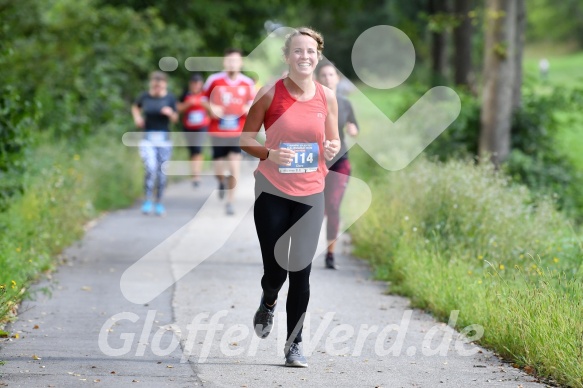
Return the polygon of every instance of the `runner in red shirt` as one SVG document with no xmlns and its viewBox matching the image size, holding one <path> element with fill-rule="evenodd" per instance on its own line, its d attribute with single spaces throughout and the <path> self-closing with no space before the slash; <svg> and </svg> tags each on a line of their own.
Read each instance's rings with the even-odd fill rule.
<svg viewBox="0 0 583 388">
<path fill-rule="evenodd" d="M 324 215 L 324 199 L 323 192 L 327 171 L 326 160 L 332 160 L 340 149 L 338 126 L 338 107 L 334 92 L 314 81 L 313 76 L 323 48 L 323 40 L 320 34 L 303 26 L 286 37 L 284 49 L 285 58 L 289 68 L 289 75 L 275 84 L 261 89 L 250 111 L 241 138 L 241 146 L 247 153 L 261 159 L 256 174 L 254 217 L 262 254 L 264 272 L 261 282 L 263 293 L 259 307 L 254 316 L 253 323 L 257 335 L 264 339 L 270 333 L 279 292 L 289 274 L 289 287 L 286 305 L 287 319 L 287 339 L 284 351 L 286 357 L 285 366 L 308 367 L 301 348 L 303 322 L 310 295 L 309 277 Z M 257 142 L 256 137 L 261 125 L 265 126 L 266 141 L 264 146 Z"/>
<path fill-rule="evenodd" d="M 245 123 L 246 117 L 255 95 L 254 83 L 252 79 L 240 73 L 242 66 L 242 53 L 239 49 L 230 49 L 225 50 L 224 71 L 210 76 L 203 87 L 205 97 L 204 100 L 211 117 L 209 131 L 213 147 L 213 159 L 215 163 L 215 173 L 219 183 L 219 197 L 223 199 L 225 187 L 229 189 L 227 198 L 226 211 L 228 215 L 234 214 L 233 203 L 235 185 L 239 175 L 241 155 L 241 149 L 239 143 L 240 134 Z M 224 172 L 227 167 L 230 175 L 226 180 Z M 225 180 L 229 181 L 227 186 Z"/>
<path fill-rule="evenodd" d="M 178 110 L 182 115 L 182 123 L 186 138 L 191 159 L 191 168 L 194 188 L 200 184 L 200 176 L 203 158 L 202 149 L 210 121 L 207 111 L 201 100 L 204 96 L 202 92 L 204 78 L 200 73 L 196 73 L 191 76 L 188 89 L 179 100 L 178 106 Z"/>
</svg>

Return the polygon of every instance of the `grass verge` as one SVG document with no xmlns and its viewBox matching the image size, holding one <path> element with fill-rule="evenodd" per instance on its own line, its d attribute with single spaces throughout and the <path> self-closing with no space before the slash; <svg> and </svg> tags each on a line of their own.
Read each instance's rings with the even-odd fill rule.
<svg viewBox="0 0 583 388">
<path fill-rule="evenodd" d="M 446 320 L 452 310 L 459 310 L 458 329 L 475 323 L 483 326 L 485 332 L 479 342 L 522 367 L 572 387 L 583 387 L 583 317 L 582 250 L 569 222 L 548 199 L 535 198 L 525 187 L 514 184 L 501 174 L 496 174 L 489 167 L 477 166 L 470 162 L 451 161 L 444 164 L 429 162 L 421 158 L 402 171 L 382 174 L 368 181 L 374 194 L 371 209 L 351 229 L 356 255 L 366 258 L 371 262 L 378 278 L 389 281 L 391 291 L 410 297 L 415 306 L 431 311 L 438 319 Z M 354 152 L 355 165 L 367 166 L 365 153 Z"/>
<path fill-rule="evenodd" d="M 55 255 L 83 235 L 83 225 L 103 210 L 125 207 L 131 204 L 141 192 L 141 167 L 136 150 L 125 147 L 120 140 L 120 135 L 96 135 L 85 142 L 80 152 L 64 142 L 58 143 L 44 141 L 29 155 L 29 169 L 25 176 L 21 177 L 24 181 L 24 194 L 14 198 L 8 210 L 0 215 L 0 325 L 15 316 L 17 303 L 29 294 L 29 285 L 43 274 L 52 271 L 56 265 Z M 104 133 L 110 134 L 115 131 L 104 129 Z"/>
</svg>

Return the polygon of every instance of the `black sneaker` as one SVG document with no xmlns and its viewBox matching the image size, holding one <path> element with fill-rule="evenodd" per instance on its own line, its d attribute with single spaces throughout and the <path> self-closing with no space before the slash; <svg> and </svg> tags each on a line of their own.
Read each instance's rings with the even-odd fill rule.
<svg viewBox="0 0 583 388">
<path fill-rule="evenodd" d="M 223 180 L 219 181 L 218 192 L 219 199 L 223 199 L 225 195 L 225 186 Z"/>
<path fill-rule="evenodd" d="M 265 305 L 262 294 L 260 305 L 255 314 L 253 320 L 253 324 L 256 335 L 263 339 L 267 337 L 270 333 L 273 327 L 274 312 L 276 305 L 270 308 Z"/>
<path fill-rule="evenodd" d="M 334 261 L 334 256 L 332 252 L 328 252 L 326 255 L 325 260 L 325 267 L 329 269 L 337 269 L 337 268 Z"/>
<path fill-rule="evenodd" d="M 288 367 L 300 367 L 307 368 L 308 366 L 307 360 L 304 356 L 300 345 L 294 342 L 290 346 L 286 354 L 285 359 L 286 357 L 285 366 Z"/>
</svg>

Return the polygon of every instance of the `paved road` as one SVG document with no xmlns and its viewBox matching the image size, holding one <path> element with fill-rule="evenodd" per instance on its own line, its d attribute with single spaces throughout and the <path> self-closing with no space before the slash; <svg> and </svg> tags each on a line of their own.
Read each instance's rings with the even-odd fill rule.
<svg viewBox="0 0 583 388">
<path fill-rule="evenodd" d="M 407 299 L 386 294 L 386 284 L 372 280 L 366 263 L 350 256 L 346 240 L 340 244 L 339 271 L 324 270 L 322 257 L 317 258 L 312 273 L 312 293 L 304 337 L 304 349 L 310 352 L 308 369 L 282 368 L 285 330 L 284 302 L 280 304 L 273 333 L 264 341 L 253 335 L 251 320 L 260 296 L 261 259 L 250 207 L 252 203 L 252 179 L 248 171 L 238 187 L 237 216 L 228 219 L 214 189 L 214 182 L 209 177 L 197 191 L 186 182 L 171 186 L 167 193 L 167 218 L 143 217 L 136 207 L 109 214 L 98 220 L 82 241 L 65 251 L 66 263 L 54 274 L 52 282 L 44 282 L 35 287 L 51 289 L 52 297 L 39 295 L 37 300 L 23 303 L 18 321 L 8 328 L 21 338 L 1 341 L 0 358 L 7 363 L 0 368 L 0 386 L 21 387 L 79 387 L 84 385 L 162 387 L 271 387 L 315 386 L 368 387 L 542 387 L 533 378 L 503 363 L 490 352 L 460 341 L 457 333 L 418 310 L 410 310 Z M 143 256 L 152 258 L 148 264 L 121 275 Z M 170 275 L 174 284 L 150 301 L 160 287 L 164 288 Z M 212 251 L 218 248 L 208 259 L 200 263 L 200 256 Z M 279 299 L 284 300 L 286 284 Z"/>
</svg>

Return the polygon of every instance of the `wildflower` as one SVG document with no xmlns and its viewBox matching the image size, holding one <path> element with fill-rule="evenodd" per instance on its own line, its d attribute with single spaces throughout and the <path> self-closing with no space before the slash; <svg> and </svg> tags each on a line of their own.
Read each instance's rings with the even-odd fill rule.
<svg viewBox="0 0 583 388">
<path fill-rule="evenodd" d="M 11 288 L 13 289 L 15 288 L 17 283 L 13 280 L 11 282 Z"/>
<path fill-rule="evenodd" d="M 532 268 L 534 269 L 538 269 L 537 268 L 536 264 L 532 264 Z"/>
<path fill-rule="evenodd" d="M 80 160 L 80 156 L 79 154 L 75 154 L 73 158 L 75 161 L 79 161 Z"/>
<path fill-rule="evenodd" d="M 406 215 L 404 218 L 405 221 L 408 221 L 409 219 L 408 215 L 407 217 Z"/>
<path fill-rule="evenodd" d="M 478 280 L 478 284 L 482 284 L 482 280 Z"/>
<path fill-rule="evenodd" d="M 17 253 L 20 253 L 21 251 L 21 247 L 17 247 L 16 250 Z"/>
<path fill-rule="evenodd" d="M 523 259 L 524 257 L 523 253 L 522 255 L 521 253 L 519 256 L 520 259 Z"/>
<path fill-rule="evenodd" d="M 500 264 L 499 267 L 500 270 L 504 270 L 505 268 L 506 267 L 502 264 Z"/>
<path fill-rule="evenodd" d="M 470 270 L 468 270 L 468 275 L 472 275 L 474 273 Z"/>
<path fill-rule="evenodd" d="M 418 231 L 417 230 L 416 226 L 415 228 L 414 226 L 412 230 L 414 231 L 412 232 L 414 232 Z"/>
<path fill-rule="evenodd" d="M 559 258 L 555 257 L 553 259 L 554 263 L 558 263 L 559 262 Z"/>
</svg>

